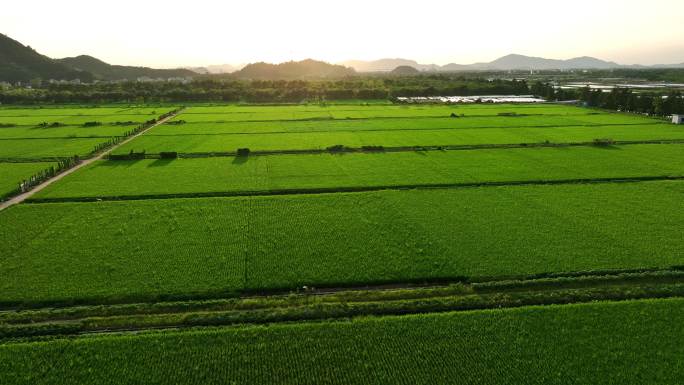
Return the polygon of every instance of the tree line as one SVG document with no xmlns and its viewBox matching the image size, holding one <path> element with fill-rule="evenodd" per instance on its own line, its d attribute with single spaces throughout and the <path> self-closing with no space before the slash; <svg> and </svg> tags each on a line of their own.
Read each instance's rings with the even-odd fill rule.
<svg viewBox="0 0 684 385">
<path fill-rule="evenodd" d="M 296 103 L 307 101 L 358 99 L 388 99 L 401 96 L 478 95 L 494 94 L 511 95 L 530 93 L 526 81 L 475 78 L 441 75 L 430 76 L 379 78 L 373 77 L 363 78 L 359 77 L 337 80 L 252 80 L 209 79 L 199 80 L 186 83 L 178 82 L 136 82 L 81 84 L 51 84 L 38 88 L 6 87 L 0 91 L 0 103 L 7 104 L 68 103 L 149 102 L 251 102 Z"/>
<path fill-rule="evenodd" d="M 50 84 L 39 88 L 5 87 L 0 90 L 0 104 L 116 103 L 201 102 L 295 103 L 358 99 L 392 99 L 396 97 L 500 95 L 534 95 L 550 101 L 576 100 L 592 107 L 657 115 L 669 115 L 675 113 L 684 113 L 684 101 L 680 92 L 673 91 L 664 95 L 660 93 L 638 93 L 626 88 L 616 88 L 608 92 L 586 88 L 576 89 L 563 89 L 552 84 L 538 81 L 531 84 L 524 80 L 516 79 L 488 79 L 462 75 L 431 74 L 422 76 L 389 77 L 371 76 L 332 80 L 260 80 L 202 79 L 186 83 L 178 82 L 132 82 L 85 84 Z"/>
</svg>

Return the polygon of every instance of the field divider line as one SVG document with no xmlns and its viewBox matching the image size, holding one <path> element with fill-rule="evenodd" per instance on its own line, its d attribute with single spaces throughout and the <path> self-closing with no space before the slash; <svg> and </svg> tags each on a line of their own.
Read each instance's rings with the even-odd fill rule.
<svg viewBox="0 0 684 385">
<path fill-rule="evenodd" d="M 0 141 L 25 140 L 66 140 L 89 139 L 105 139 L 119 137 L 124 137 L 124 135 L 109 135 L 105 136 L 77 136 L 55 137 L 22 137 L 10 138 L 0 138 Z"/>
<path fill-rule="evenodd" d="M 262 150 L 249 151 L 249 156 L 305 155 L 318 155 L 325 154 L 336 155 L 368 153 L 426 152 L 424 151 L 460 151 L 522 149 L 545 148 L 586 147 L 609 148 L 613 146 L 642 145 L 654 145 L 658 144 L 669 145 L 684 144 L 684 139 L 656 139 L 652 140 L 614 141 L 609 144 L 602 144 L 594 142 L 572 142 L 556 143 L 552 142 L 487 144 L 440 145 L 406 146 L 387 147 L 379 146 L 353 147 L 329 148 Z M 201 152 L 177 153 L 177 158 L 202 158 L 225 157 L 235 157 L 239 155 L 235 151 L 224 152 L 213 152 Z M 160 153 L 147 153 L 138 157 L 114 159 L 107 159 L 111 161 L 125 161 L 145 159 L 160 159 Z"/>
<path fill-rule="evenodd" d="M 173 118 L 184 109 L 181 108 L 174 113 L 173 113 L 131 136 L 100 153 L 88 159 L 82 161 L 77 165 L 62 172 L 47 180 L 28 191 L 11 198 L 3 202 L 0 202 L 0 211 L 4 210 L 12 206 L 23 202 L 53 183 L 60 180 L 70 174 L 99 160 L 104 158 L 119 147 L 128 143 L 146 132 L 163 123 Z"/>
<path fill-rule="evenodd" d="M 676 176 L 669 176 L 648 176 L 628 177 L 544 180 L 471 182 L 461 183 L 451 183 L 419 184 L 335 187 L 278 189 L 264 190 L 222 191 L 206 192 L 126 195 L 116 196 L 95 196 L 73 197 L 45 198 L 25 199 L 25 203 L 46 203 L 87 202 L 112 201 L 126 201 L 164 199 L 215 198 L 226 197 L 243 197 L 266 196 L 301 195 L 333 194 L 338 193 L 359 193 L 392 190 L 414 190 L 447 189 L 490 187 L 557 185 L 614 183 L 631 183 L 655 181 L 671 181 L 684 180 L 684 175 Z"/>
<path fill-rule="evenodd" d="M 356 120 L 363 121 L 378 119 L 435 119 L 450 118 L 450 115 L 435 115 L 415 116 L 412 115 L 408 116 L 382 116 L 360 117 L 347 117 L 331 118 L 323 116 L 306 118 L 290 119 L 258 119 L 236 120 L 225 120 L 207 121 L 210 123 L 246 123 L 253 122 L 257 123 L 276 122 L 305 122 L 309 121 L 313 122 L 320 121 L 352 121 Z M 522 118 L 531 116 L 538 117 L 577 116 L 590 116 L 599 114 L 584 113 L 572 114 L 528 114 L 506 115 L 469 115 L 459 116 L 458 119 L 477 118 Z M 214 113 L 197 113 L 187 112 L 183 115 L 223 115 Z M 193 123 L 200 123 L 198 122 L 190 122 Z"/>
<path fill-rule="evenodd" d="M 330 133 L 338 133 L 342 132 L 347 133 L 382 132 L 423 131 L 438 131 L 492 129 L 497 129 L 510 130 L 536 128 L 543 129 L 574 128 L 591 128 L 602 127 L 625 126 L 666 126 L 667 124 L 660 122 L 654 123 L 624 123 L 590 124 L 537 125 L 508 127 L 502 126 L 484 126 L 462 127 L 446 127 L 424 128 L 388 128 L 366 129 L 315 130 L 299 130 L 279 131 L 261 132 L 255 131 L 204 133 L 184 133 L 162 134 L 152 134 L 148 136 L 162 137 L 167 136 L 219 136 L 242 135 L 274 135 L 297 134 Z M 204 123 L 202 122 L 190 122 L 185 124 L 198 125 Z"/>
<path fill-rule="evenodd" d="M 282 323 L 295 321 L 306 322 L 332 319 L 395 315 L 419 314 L 550 305 L 561 305 L 599 301 L 607 302 L 656 298 L 684 298 L 684 286 L 680 283 L 635 285 L 618 283 L 613 285 L 566 288 L 555 288 L 543 290 L 528 290 L 496 292 L 462 291 L 448 292 L 422 295 L 397 299 L 353 298 L 327 302 L 318 301 L 325 296 L 310 297 L 306 294 L 297 298 L 290 296 L 290 302 L 277 301 L 270 306 L 248 309 L 231 308 L 227 306 L 210 309 L 178 309 L 166 312 L 73 317 L 69 319 L 45 318 L 36 322 L 16 322 L 0 324 L 0 338 L 34 338 L 41 335 L 74 335 L 166 329 L 181 329 L 191 327 L 223 326 L 246 324 Z"/>
</svg>

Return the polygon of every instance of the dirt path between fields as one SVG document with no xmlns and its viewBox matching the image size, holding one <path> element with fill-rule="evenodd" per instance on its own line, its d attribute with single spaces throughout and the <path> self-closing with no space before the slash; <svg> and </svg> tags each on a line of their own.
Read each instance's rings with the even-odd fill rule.
<svg viewBox="0 0 684 385">
<path fill-rule="evenodd" d="M 163 124 L 177 115 L 183 110 L 181 109 L 165 118 L 161 119 L 156 123 L 141 131 L 127 138 L 119 143 L 100 153 L 88 159 L 82 161 L 77 165 L 47 180 L 28 191 L 0 203 L 0 211 L 8 208 L 16 204 L 21 203 L 46 187 L 72 173 L 97 161 L 102 159 L 113 151 L 152 129 L 157 126 Z"/>
</svg>

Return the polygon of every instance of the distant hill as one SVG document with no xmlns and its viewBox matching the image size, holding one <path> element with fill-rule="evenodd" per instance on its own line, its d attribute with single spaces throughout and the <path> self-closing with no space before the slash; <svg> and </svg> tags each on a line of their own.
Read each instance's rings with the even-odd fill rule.
<svg viewBox="0 0 684 385">
<path fill-rule="evenodd" d="M 230 64 L 224 64 L 220 65 L 212 65 L 201 67 L 183 67 L 199 74 L 227 74 L 235 72 L 244 67 L 243 65 L 239 66 L 235 66 Z"/>
<path fill-rule="evenodd" d="M 613 62 L 609 62 L 586 56 L 564 60 L 550 59 L 513 54 L 510 54 L 495 60 L 489 63 L 480 63 L 471 65 L 482 69 L 495 70 L 547 70 L 586 69 L 600 69 L 617 68 L 621 66 Z"/>
<path fill-rule="evenodd" d="M 382 59 L 371 61 L 352 60 L 339 63 L 339 64 L 353 68 L 359 72 L 390 72 L 397 67 L 406 66 L 412 67 L 420 71 L 424 71 L 439 70 L 440 66 L 432 64 L 424 65 L 412 60 L 398 58 L 392 59 L 386 58 L 388 59 Z"/>
<path fill-rule="evenodd" d="M 551 59 L 514 54 L 510 54 L 497 59 L 491 62 L 468 64 L 460 64 L 452 63 L 441 66 L 433 64 L 420 64 L 413 60 L 403 59 L 382 59 L 374 61 L 361 61 L 355 60 L 343 62 L 341 64 L 350 66 L 360 72 L 388 72 L 399 66 L 409 66 L 421 71 L 439 71 L 443 72 L 456 71 L 513 70 L 555 70 L 588 69 L 635 68 L 684 68 L 684 63 L 679 64 L 648 66 L 632 65 L 623 65 L 586 56 L 563 60 Z"/>
<path fill-rule="evenodd" d="M 286 79 L 303 79 L 326 78 L 340 78 L 356 74 L 354 69 L 339 65 L 330 64 L 325 62 L 308 59 L 297 62 L 293 61 L 277 64 L 273 64 L 261 62 L 257 63 L 249 64 L 240 70 L 232 74 L 233 77 L 244 79 L 261 79 L 265 80 Z"/>
<path fill-rule="evenodd" d="M 156 69 L 143 67 L 112 65 L 90 56 L 84 55 L 56 60 L 70 67 L 79 70 L 90 72 L 99 80 L 135 80 L 140 77 L 157 78 L 190 77 L 197 74 L 189 69 Z"/>
<path fill-rule="evenodd" d="M 394 75 L 413 75 L 420 74 L 420 71 L 413 67 L 404 65 L 403 66 L 399 66 L 394 69 L 390 73 Z"/>
<path fill-rule="evenodd" d="M 73 80 L 78 79 L 85 82 L 91 82 L 94 77 L 90 72 L 77 70 L 71 67 L 40 54 L 34 50 L 29 46 L 25 46 L 18 42 L 0 33 L 0 81 L 15 82 L 20 81 L 27 82 L 33 79 L 40 78 L 44 80 L 54 79 L 61 80 Z"/>
</svg>

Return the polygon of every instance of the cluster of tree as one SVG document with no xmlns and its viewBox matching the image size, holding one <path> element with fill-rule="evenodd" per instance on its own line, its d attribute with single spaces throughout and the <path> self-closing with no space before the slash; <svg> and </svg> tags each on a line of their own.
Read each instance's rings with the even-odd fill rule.
<svg viewBox="0 0 684 385">
<path fill-rule="evenodd" d="M 118 102 L 191 102 L 195 101 L 236 102 L 292 102 L 355 99 L 386 99 L 402 96 L 478 95 L 495 94 L 508 95 L 527 94 L 531 91 L 525 81 L 475 78 L 443 75 L 428 75 L 430 76 L 355 77 L 333 80 L 265 80 L 211 79 L 197 80 L 188 83 L 174 82 L 133 82 L 85 84 L 50 84 L 43 87 L 30 89 L 18 87 L 7 88 L 0 91 L 0 103 L 9 104 L 52 103 L 95 103 Z"/>
<path fill-rule="evenodd" d="M 588 106 L 597 107 L 613 110 L 641 113 L 652 115 L 666 116 L 673 114 L 684 114 L 684 99 L 679 91 L 671 91 L 667 95 L 642 93 L 637 94 L 626 88 L 615 88 L 609 92 L 603 92 L 600 90 L 592 90 L 588 88 L 584 88 L 579 91 L 579 100 L 585 102 Z"/>
<path fill-rule="evenodd" d="M 548 83 L 543 83 L 538 81 L 533 83 L 530 87 L 530 92 L 534 95 L 538 97 L 543 98 L 550 101 L 557 101 L 578 100 L 578 94 L 577 90 L 573 89 L 567 89 L 559 88 L 553 85 Z"/>
<path fill-rule="evenodd" d="M 584 72 L 581 73 L 581 79 L 585 80 L 590 79 L 595 79 L 616 78 L 636 80 L 643 80 L 655 82 L 665 82 L 684 83 L 684 68 L 680 68 L 684 65 L 683 63 L 679 68 L 647 68 L 639 69 L 621 68 L 606 70 L 596 70 Z"/>
</svg>

